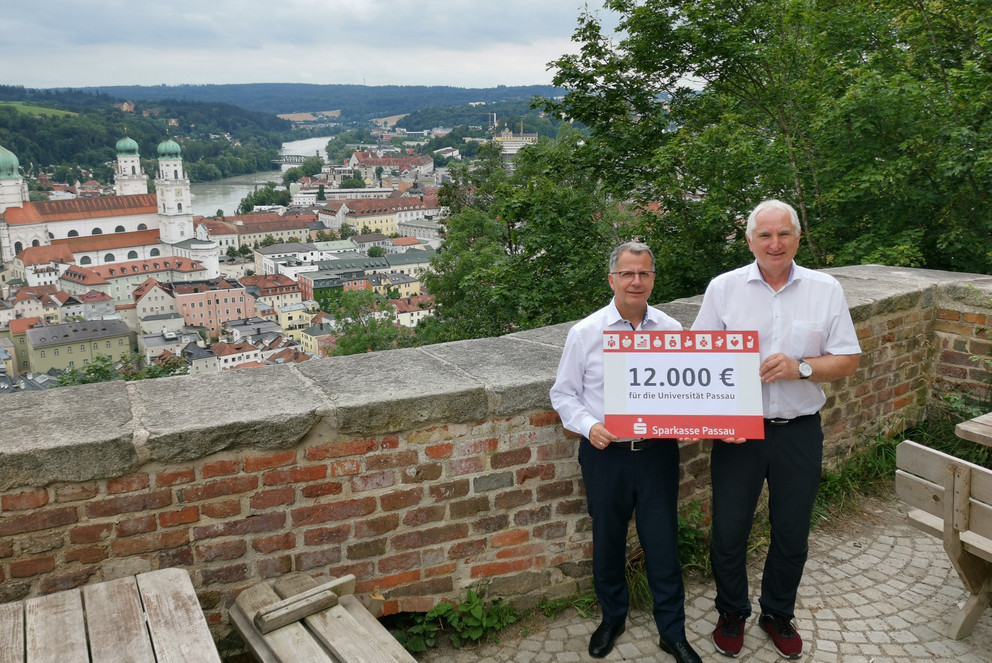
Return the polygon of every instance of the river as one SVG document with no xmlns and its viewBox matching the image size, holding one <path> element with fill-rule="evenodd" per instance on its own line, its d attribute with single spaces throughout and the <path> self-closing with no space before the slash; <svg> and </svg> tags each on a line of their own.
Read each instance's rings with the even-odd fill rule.
<svg viewBox="0 0 992 663">
<path fill-rule="evenodd" d="M 203 216 L 214 216 L 219 208 L 227 216 L 234 216 L 242 199 L 254 190 L 269 181 L 276 182 L 281 188 L 282 172 L 293 166 L 285 163 L 281 169 L 237 176 L 209 182 L 195 183 L 191 185 L 193 214 Z M 280 154 L 319 155 L 327 161 L 325 147 L 331 137 L 318 137 L 283 143 Z"/>
</svg>

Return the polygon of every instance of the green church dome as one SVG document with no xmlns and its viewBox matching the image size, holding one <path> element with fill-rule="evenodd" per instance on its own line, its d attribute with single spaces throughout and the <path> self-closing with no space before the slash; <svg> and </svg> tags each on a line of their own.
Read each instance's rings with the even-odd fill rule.
<svg viewBox="0 0 992 663">
<path fill-rule="evenodd" d="M 159 158 L 181 158 L 181 147 L 171 138 L 159 144 L 157 149 Z"/>
<path fill-rule="evenodd" d="M 19 168 L 19 161 L 15 154 L 0 145 L 0 179 L 10 179 L 20 177 Z"/>
<path fill-rule="evenodd" d="M 126 135 L 125 137 L 120 140 L 116 143 L 116 148 L 118 155 L 137 156 L 139 152 L 139 147 L 136 141 Z"/>
</svg>

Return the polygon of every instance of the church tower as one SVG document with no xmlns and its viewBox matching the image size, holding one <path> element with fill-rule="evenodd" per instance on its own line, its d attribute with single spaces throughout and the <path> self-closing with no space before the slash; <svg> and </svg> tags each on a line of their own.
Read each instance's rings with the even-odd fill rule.
<svg viewBox="0 0 992 663">
<path fill-rule="evenodd" d="M 148 193 L 148 177 L 142 170 L 140 162 L 139 147 L 136 141 L 126 136 L 116 143 L 117 157 L 117 163 L 115 169 L 115 190 L 117 195 L 136 195 Z"/>
<path fill-rule="evenodd" d="M 30 201 L 26 182 L 20 173 L 19 161 L 14 153 L 0 145 L 0 265 L 10 262 L 14 257 L 14 248 L 12 244 L 8 225 L 2 214 L 9 208 L 22 208 L 25 202 Z"/>
<path fill-rule="evenodd" d="M 160 239 L 167 244 L 175 244 L 192 239 L 194 227 L 192 218 L 190 181 L 184 175 L 180 146 L 171 138 L 157 145 L 159 173 L 155 183 L 158 207 Z"/>
</svg>

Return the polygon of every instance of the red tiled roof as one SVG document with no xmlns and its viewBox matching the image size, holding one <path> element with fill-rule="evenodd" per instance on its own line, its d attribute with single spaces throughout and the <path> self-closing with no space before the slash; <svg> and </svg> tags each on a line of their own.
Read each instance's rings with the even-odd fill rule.
<svg viewBox="0 0 992 663">
<path fill-rule="evenodd" d="M 26 248 L 20 252 L 17 256 L 25 266 L 32 266 L 43 265 L 56 262 L 71 264 L 74 262 L 72 251 L 66 246 L 54 245 L 52 246 L 34 246 Z"/>
<path fill-rule="evenodd" d="M 43 319 L 39 317 L 33 317 L 29 318 L 22 318 L 11 320 L 9 324 L 10 333 L 13 335 L 26 333 L 27 330 L 35 327 L 43 323 Z"/>
<path fill-rule="evenodd" d="M 9 208 L 3 213 L 9 225 L 21 225 L 34 223 L 111 217 L 141 214 L 157 214 L 157 198 L 155 194 L 140 194 L 123 196 L 105 196 L 34 202 L 25 202 L 21 208 Z"/>
<path fill-rule="evenodd" d="M 169 256 L 164 256 L 142 260 L 108 264 L 90 267 L 95 273 L 105 278 L 112 278 L 137 274 L 150 274 L 158 272 L 171 271 L 189 273 L 206 270 L 202 264 L 188 258 Z"/>
<path fill-rule="evenodd" d="M 124 233 L 117 233 L 76 237 L 52 240 L 52 246 L 67 246 L 74 254 L 91 251 L 99 251 L 153 245 L 159 243 L 160 234 L 158 229 L 147 230 Z"/>
</svg>

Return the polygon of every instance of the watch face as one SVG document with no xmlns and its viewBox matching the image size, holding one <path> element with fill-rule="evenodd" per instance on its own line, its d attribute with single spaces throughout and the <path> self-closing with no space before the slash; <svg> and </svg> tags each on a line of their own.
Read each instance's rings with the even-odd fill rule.
<svg viewBox="0 0 992 663">
<path fill-rule="evenodd" d="M 812 366 L 804 361 L 799 361 L 799 370 L 801 377 L 806 378 L 810 377 L 813 371 Z"/>
</svg>

